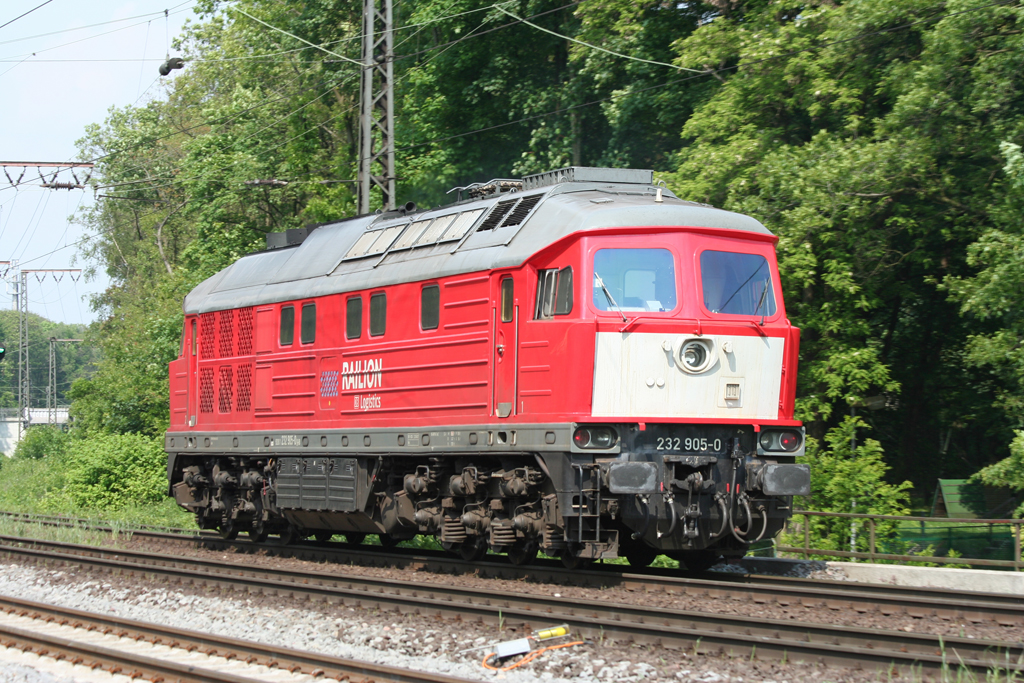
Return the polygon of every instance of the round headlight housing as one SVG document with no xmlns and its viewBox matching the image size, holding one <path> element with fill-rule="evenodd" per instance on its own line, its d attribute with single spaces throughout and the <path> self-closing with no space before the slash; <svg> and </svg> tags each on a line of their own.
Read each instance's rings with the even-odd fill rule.
<svg viewBox="0 0 1024 683">
<path fill-rule="evenodd" d="M 617 432 L 611 427 L 596 426 L 594 427 L 580 427 L 575 430 L 573 437 L 574 444 L 577 448 L 586 449 L 607 449 L 613 447 L 617 442 Z"/>
<path fill-rule="evenodd" d="M 715 359 L 713 343 L 709 340 L 703 339 L 688 339 L 681 344 L 678 354 L 679 363 L 684 371 L 691 374 L 698 374 L 705 371 L 713 364 Z"/>
<path fill-rule="evenodd" d="M 759 439 L 759 443 L 762 450 L 776 452 L 794 452 L 800 449 L 802 439 L 800 433 L 796 431 L 788 430 L 783 431 L 771 430 L 761 432 Z"/>
<path fill-rule="evenodd" d="M 779 444 L 782 450 L 789 452 L 796 451 L 800 445 L 800 434 L 794 431 L 784 431 L 779 434 Z"/>
</svg>

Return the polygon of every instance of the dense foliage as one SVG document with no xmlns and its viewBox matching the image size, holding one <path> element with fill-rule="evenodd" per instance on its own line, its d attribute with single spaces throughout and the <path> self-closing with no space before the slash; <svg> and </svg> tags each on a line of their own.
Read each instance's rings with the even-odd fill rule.
<svg viewBox="0 0 1024 683">
<path fill-rule="evenodd" d="M 188 527 L 192 525 L 191 517 L 166 498 L 166 459 L 160 438 L 134 434 L 114 434 L 92 433 L 76 429 L 66 431 L 44 425 L 30 427 L 10 459 L 6 459 L 0 471 L 0 509 L 39 513 L 56 514 Z"/>
<path fill-rule="evenodd" d="M 1007 456 L 1014 429 L 1024 427 L 1024 318 L 1019 304 L 1024 287 L 1024 246 L 1019 218 L 1024 200 L 1024 88 L 1024 8 L 1011 2 L 712 0 L 702 3 L 518 0 L 492 5 L 473 0 L 411 0 L 396 4 L 396 100 L 400 196 L 424 204 L 442 202 L 449 187 L 571 164 L 652 167 L 680 196 L 755 215 L 776 233 L 790 319 L 803 329 L 799 410 L 812 435 L 826 445 L 814 462 L 853 477 L 861 461 L 874 478 L 841 483 L 875 492 L 874 503 L 857 494 L 865 509 L 904 510 L 905 486 L 879 486 L 881 480 L 912 480 L 921 494 L 932 491 L 936 477 L 962 477 Z M 166 361 L 178 352 L 181 296 L 200 280 L 263 244 L 265 233 L 353 213 L 359 69 L 360 4 L 338 0 L 243 0 L 230 4 L 204 0 L 179 45 L 188 67 L 167 84 L 166 95 L 143 106 L 114 110 L 81 141 L 82 157 L 99 159 L 97 175 L 109 195 L 84 219 L 99 235 L 86 253 L 115 283 L 97 303 L 104 318 L 95 332 L 106 356 L 92 380 L 75 385 L 75 413 L 83 428 L 99 433 L 159 433 L 167 419 Z M 849 508 L 850 500 L 836 488 L 820 504 Z M 843 455 L 838 444 L 857 436 L 857 452 Z"/>
</svg>

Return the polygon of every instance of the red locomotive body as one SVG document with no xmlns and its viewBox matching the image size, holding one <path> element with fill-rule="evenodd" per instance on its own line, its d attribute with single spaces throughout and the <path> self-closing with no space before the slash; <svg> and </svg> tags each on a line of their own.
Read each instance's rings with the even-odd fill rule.
<svg viewBox="0 0 1024 683">
<path fill-rule="evenodd" d="M 790 511 L 791 495 L 808 493 L 809 471 L 793 459 L 803 453 L 803 430 L 793 418 L 799 333 L 786 319 L 774 253 L 775 238 L 754 219 L 687 202 L 652 184 L 650 171 L 572 168 L 515 181 L 495 181 L 469 189 L 473 197 L 433 211 L 406 209 L 268 237 L 268 250 L 242 259 L 196 288 L 186 299 L 182 355 L 171 363 L 171 425 L 166 437 L 171 493 L 207 527 L 229 537 L 244 529 L 253 537 L 345 534 L 351 542 L 375 532 L 386 542 L 431 533 L 446 547 L 473 559 L 490 548 L 523 563 L 541 549 L 571 564 L 621 554 L 642 565 L 664 552 L 697 569 L 722 556 L 742 555 L 750 541 L 777 533 Z"/>
</svg>

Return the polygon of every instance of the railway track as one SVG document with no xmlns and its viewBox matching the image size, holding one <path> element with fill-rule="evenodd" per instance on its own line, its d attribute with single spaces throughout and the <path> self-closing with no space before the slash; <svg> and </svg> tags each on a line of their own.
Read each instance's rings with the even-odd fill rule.
<svg viewBox="0 0 1024 683">
<path fill-rule="evenodd" d="M 244 591 L 407 613 L 413 613 L 532 629 L 568 622 L 576 633 L 595 639 L 655 644 L 698 652 L 794 661 L 820 662 L 837 666 L 936 671 L 952 665 L 980 673 L 996 669 L 1020 672 L 1024 666 L 1024 645 L 1019 642 L 1002 642 L 963 638 L 942 638 L 931 635 L 660 608 L 605 602 L 585 605 L 576 600 L 545 595 L 481 589 L 410 580 L 382 579 L 339 571 L 333 573 L 246 567 L 235 563 L 134 551 L 105 549 L 0 536 L 0 554 L 45 565 L 77 565 L 105 573 L 155 578 L 175 584 L 214 587 L 226 593 Z"/>
<path fill-rule="evenodd" d="M 182 683 L 250 683 L 270 677 L 278 683 L 306 683 L 326 679 L 356 683 L 468 683 L 464 679 L 403 669 L 305 652 L 125 619 L 8 597 L 0 596 L 0 644 L 54 658 L 150 681 L 178 681 Z"/>
<path fill-rule="evenodd" d="M 331 543 L 310 543 L 291 545 L 267 543 L 256 546 L 247 541 L 225 541 L 215 534 L 151 527 L 131 530 L 134 537 L 172 546 L 199 542 L 212 549 L 231 549 L 242 552 L 257 552 L 315 562 L 414 569 L 446 574 L 473 574 L 489 578 L 602 588 L 615 586 L 638 592 L 661 592 L 671 595 L 690 595 L 701 599 L 776 603 L 785 606 L 803 606 L 808 609 L 847 610 L 864 614 L 899 615 L 983 624 L 988 623 L 1024 630 L 1024 595 L 956 591 L 943 589 L 886 586 L 877 584 L 759 575 L 743 575 L 714 572 L 683 576 L 654 568 L 638 569 L 620 565 L 595 565 L 585 570 L 566 570 L 560 562 L 539 560 L 531 565 L 513 566 L 497 555 L 493 561 L 467 562 L 440 551 Z M 58 526 L 83 525 L 82 520 L 4 512 L 0 515 L 35 523 Z M 111 527 L 92 525 L 95 530 L 114 531 Z"/>
</svg>

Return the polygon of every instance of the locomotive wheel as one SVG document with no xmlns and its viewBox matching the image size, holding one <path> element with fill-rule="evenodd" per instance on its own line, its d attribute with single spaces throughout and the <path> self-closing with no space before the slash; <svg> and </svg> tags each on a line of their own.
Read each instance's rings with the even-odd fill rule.
<svg viewBox="0 0 1024 683">
<path fill-rule="evenodd" d="M 254 521 L 251 527 L 248 529 L 247 534 L 250 541 L 254 543 L 260 543 L 265 542 L 269 534 L 266 529 L 266 525 L 264 521 L 260 520 L 261 521 Z"/>
<path fill-rule="evenodd" d="M 471 562 L 476 562 L 482 559 L 487 553 L 488 547 L 486 543 L 478 541 L 465 541 L 459 548 L 459 554 L 464 561 Z"/>
<path fill-rule="evenodd" d="M 352 532 L 343 534 L 347 543 L 353 545 L 358 545 L 362 544 L 365 540 L 367 534 L 359 532 Z"/>
<path fill-rule="evenodd" d="M 706 571 L 719 562 L 721 558 L 720 554 L 716 552 L 707 550 L 699 551 L 685 551 L 677 553 L 676 557 L 685 567 L 685 571 L 690 572 L 702 572 Z"/>
<path fill-rule="evenodd" d="M 391 535 L 387 534 L 380 534 L 379 539 L 381 546 L 385 548 L 393 548 L 397 546 L 401 539 L 399 539 Z"/>
<path fill-rule="evenodd" d="M 330 531 L 317 531 L 313 533 L 313 538 L 318 542 L 324 543 L 329 541 L 334 537 L 334 533 Z"/>
<path fill-rule="evenodd" d="M 625 551 L 624 556 L 631 566 L 639 568 L 648 567 L 656 558 L 659 554 L 657 550 L 645 544 L 641 543 L 630 547 Z"/>
<path fill-rule="evenodd" d="M 218 533 L 221 538 L 225 540 L 233 540 L 238 536 L 239 530 L 234 522 L 235 521 L 225 521 L 218 528 Z"/>
<path fill-rule="evenodd" d="M 538 552 L 538 547 L 536 543 L 532 542 L 526 542 L 522 543 L 517 543 L 510 548 L 507 554 L 509 560 L 513 565 L 518 566 L 526 565 L 532 562 L 536 559 Z"/>
<path fill-rule="evenodd" d="M 297 527 L 289 524 L 287 528 L 280 533 L 281 542 L 286 545 L 293 544 L 300 541 L 304 536 Z"/>
<path fill-rule="evenodd" d="M 571 570 L 578 570 L 587 568 L 594 560 L 587 558 L 582 558 L 567 549 L 562 552 L 560 558 L 564 567 Z"/>
</svg>

